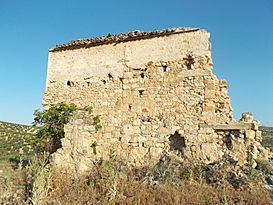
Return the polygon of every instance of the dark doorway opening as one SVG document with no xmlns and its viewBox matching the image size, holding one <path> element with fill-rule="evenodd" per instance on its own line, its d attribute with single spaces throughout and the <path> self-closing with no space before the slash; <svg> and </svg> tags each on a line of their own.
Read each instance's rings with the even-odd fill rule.
<svg viewBox="0 0 273 205">
<path fill-rule="evenodd" d="M 185 138 L 178 133 L 180 132 L 176 131 L 174 131 L 176 132 L 169 137 L 170 143 L 170 147 L 171 151 L 176 151 L 182 155 L 183 154 L 186 147 Z"/>
</svg>

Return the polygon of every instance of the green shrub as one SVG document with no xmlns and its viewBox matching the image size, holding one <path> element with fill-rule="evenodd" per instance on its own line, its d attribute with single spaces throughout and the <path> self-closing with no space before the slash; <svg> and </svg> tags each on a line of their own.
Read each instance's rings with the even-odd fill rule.
<svg viewBox="0 0 273 205">
<path fill-rule="evenodd" d="M 271 163 L 267 160 L 256 160 L 257 165 L 256 168 L 259 171 L 266 175 L 273 174 L 273 167 L 272 163 Z"/>
<path fill-rule="evenodd" d="M 47 151 L 51 153 L 55 152 L 57 149 L 61 147 L 61 144 L 60 139 L 64 137 L 64 125 L 69 122 L 69 119 L 73 112 L 77 109 L 75 104 L 70 104 L 68 105 L 62 102 L 53 106 L 47 110 L 41 111 L 37 110 L 33 111 L 35 116 L 33 124 L 36 126 L 40 126 L 40 128 L 36 136 L 38 137 L 32 142 L 36 144 L 37 151 Z"/>
<path fill-rule="evenodd" d="M 47 110 L 41 111 L 37 110 L 33 111 L 35 116 L 33 124 L 35 126 L 39 126 L 39 130 L 36 135 L 36 137 L 30 139 L 28 143 L 32 145 L 35 149 L 35 151 L 40 152 L 46 151 L 47 152 L 52 153 L 61 147 L 61 143 L 60 139 L 64 138 L 64 125 L 68 123 L 71 116 L 74 111 L 79 110 L 85 111 L 91 114 L 93 110 L 91 106 L 87 106 L 83 108 L 77 108 L 75 104 L 66 104 L 62 102 L 51 107 Z M 102 127 L 100 123 L 100 117 L 101 116 L 97 115 L 93 117 L 93 123 L 96 131 L 100 130 Z"/>
</svg>

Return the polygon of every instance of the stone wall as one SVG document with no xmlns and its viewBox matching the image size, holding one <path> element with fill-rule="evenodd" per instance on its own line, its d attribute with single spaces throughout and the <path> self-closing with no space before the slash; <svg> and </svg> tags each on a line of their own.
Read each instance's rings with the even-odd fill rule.
<svg viewBox="0 0 273 205">
<path fill-rule="evenodd" d="M 220 159 L 227 154 L 240 164 L 245 164 L 246 156 L 234 153 L 246 153 L 254 143 L 257 148 L 259 143 L 258 132 L 254 122 L 235 122 L 232 118 L 232 110 L 227 92 L 227 81 L 218 79 L 212 72 L 211 47 L 209 41 L 209 33 L 199 29 L 175 29 L 167 35 L 162 35 L 115 42 L 98 45 L 78 47 L 79 41 L 76 47 L 57 47 L 50 52 L 49 56 L 47 85 L 43 103 L 45 108 L 59 102 L 74 103 L 80 107 L 89 106 L 94 107 L 94 113 L 100 115 L 102 129 L 96 133 L 92 124 L 92 116 L 86 113 L 75 113 L 73 119 L 65 128 L 66 136 L 63 140 L 63 147 L 56 153 L 54 158 L 56 164 L 69 167 L 74 163 L 76 170 L 86 170 L 94 159 L 107 156 L 111 150 L 130 164 L 139 166 L 157 161 L 165 153 L 171 153 L 177 155 L 180 159 L 192 158 L 209 163 Z M 231 140 L 232 147 L 226 143 Z M 96 155 L 94 151 L 94 145 L 96 145 Z M 142 35 L 138 32 L 138 36 Z"/>
<path fill-rule="evenodd" d="M 261 140 L 261 133 L 258 129 L 258 124 L 255 120 L 245 121 L 243 117 L 241 121 L 225 124 L 216 124 L 212 125 L 204 124 L 200 124 L 197 137 L 194 137 L 195 141 L 189 140 L 180 134 L 180 129 L 176 130 L 173 134 L 159 135 L 154 136 L 150 135 L 144 136 L 140 134 L 126 135 L 122 133 L 116 136 L 111 133 L 106 134 L 104 131 L 96 131 L 93 119 L 94 115 L 84 111 L 76 111 L 70 122 L 65 127 L 65 138 L 62 139 L 62 148 L 57 151 L 53 156 L 53 162 L 57 165 L 71 170 L 77 173 L 81 173 L 91 168 L 96 160 L 106 159 L 113 155 L 118 156 L 119 160 L 127 161 L 128 165 L 138 166 L 142 166 L 150 164 L 154 164 L 166 155 L 174 157 L 179 160 L 193 160 L 202 161 L 206 163 L 211 163 L 222 159 L 223 158 L 227 159 L 236 166 L 242 166 L 247 164 L 251 160 L 252 165 L 256 166 L 256 159 L 269 159 L 269 152 L 260 144 Z M 148 122 L 143 124 L 149 125 Z"/>
</svg>

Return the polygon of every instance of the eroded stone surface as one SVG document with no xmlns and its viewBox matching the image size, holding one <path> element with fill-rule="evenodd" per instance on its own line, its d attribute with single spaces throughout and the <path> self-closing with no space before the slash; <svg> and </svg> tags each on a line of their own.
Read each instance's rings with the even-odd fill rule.
<svg viewBox="0 0 273 205">
<path fill-rule="evenodd" d="M 246 163 L 248 153 L 253 154 L 252 158 L 256 160 L 259 156 L 267 157 L 267 151 L 260 146 L 260 135 L 256 123 L 250 113 L 245 113 L 240 122 L 235 122 L 232 117 L 232 110 L 227 92 L 227 81 L 218 79 L 212 72 L 211 46 L 209 40 L 209 33 L 203 30 L 197 29 L 190 32 L 175 32 L 169 35 L 155 36 L 145 39 L 111 43 L 89 47 L 74 48 L 70 45 L 69 50 L 56 49 L 51 51 L 49 55 L 47 85 L 43 103 L 45 108 L 59 102 L 74 103 L 79 107 L 92 106 L 95 114 L 99 114 L 102 127 L 100 131 L 96 132 L 92 124 L 93 115 L 82 112 L 75 113 L 70 123 L 65 126 L 65 137 L 62 141 L 63 147 L 54 155 L 54 161 L 57 165 L 82 171 L 87 170 L 92 164 L 92 160 L 106 157 L 113 152 L 131 164 L 138 166 L 157 161 L 166 153 L 172 153 L 183 159 L 195 159 L 209 163 L 227 156 L 231 157 L 240 165 Z"/>
</svg>

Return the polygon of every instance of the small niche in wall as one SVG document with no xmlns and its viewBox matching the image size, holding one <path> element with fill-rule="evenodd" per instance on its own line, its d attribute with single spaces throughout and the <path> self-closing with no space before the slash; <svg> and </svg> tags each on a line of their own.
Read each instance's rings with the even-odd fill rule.
<svg viewBox="0 0 273 205">
<path fill-rule="evenodd" d="M 240 136 L 240 132 L 238 131 L 233 130 L 235 131 L 231 131 L 225 134 L 224 138 L 223 136 L 223 141 L 227 148 L 227 149 L 232 150 L 233 148 L 233 142 L 234 138 L 239 138 Z"/>
<path fill-rule="evenodd" d="M 145 123 L 150 123 L 151 121 L 152 120 L 148 117 L 143 117 L 142 116 L 141 121 Z"/>
<path fill-rule="evenodd" d="M 110 72 L 109 74 L 108 72 L 108 76 L 109 80 L 113 81 L 113 77 Z"/>
<path fill-rule="evenodd" d="M 145 75 L 143 71 L 140 75 L 143 80 L 145 77 Z"/>
<path fill-rule="evenodd" d="M 132 68 L 133 71 L 141 71 L 141 68 Z"/>
<path fill-rule="evenodd" d="M 163 68 L 163 72 L 167 72 L 168 68 L 167 65 L 164 65 Z"/>
<path fill-rule="evenodd" d="M 142 89 L 137 91 L 139 91 L 139 96 L 143 96 L 144 95 L 144 91 L 146 91 Z"/>
<path fill-rule="evenodd" d="M 129 110 L 133 109 L 132 108 L 132 105 L 128 105 Z"/>
<path fill-rule="evenodd" d="M 147 70 L 147 68 L 143 68 L 140 70 L 146 72 Z"/>
<path fill-rule="evenodd" d="M 66 83 L 67 86 L 72 87 L 74 84 L 72 81 L 68 80 Z"/>
<path fill-rule="evenodd" d="M 233 149 L 233 145 L 232 136 L 230 135 L 228 135 L 224 137 L 223 140 L 223 141 L 226 146 L 228 150 L 232 150 Z"/>
<path fill-rule="evenodd" d="M 188 68 L 189 70 L 193 68 L 192 67 L 195 62 L 193 56 L 190 54 L 189 53 L 186 57 L 186 58 L 183 59 L 186 61 L 187 70 Z"/>
</svg>

